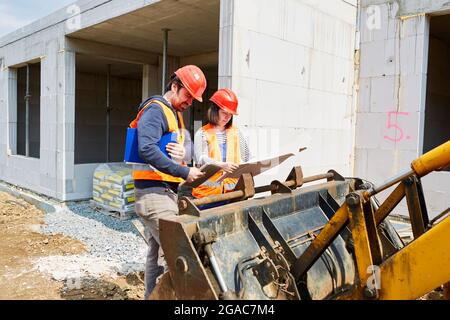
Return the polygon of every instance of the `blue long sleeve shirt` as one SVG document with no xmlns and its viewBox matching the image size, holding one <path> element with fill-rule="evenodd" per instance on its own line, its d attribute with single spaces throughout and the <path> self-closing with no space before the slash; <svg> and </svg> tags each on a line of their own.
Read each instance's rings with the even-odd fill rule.
<svg viewBox="0 0 450 320">
<path fill-rule="evenodd" d="M 167 120 L 161 107 L 158 104 L 154 103 L 145 109 L 137 124 L 138 143 L 139 153 L 141 158 L 157 170 L 175 177 L 179 177 L 186 179 L 189 173 L 189 168 L 176 163 L 165 155 L 160 149 L 158 144 L 163 134 L 169 132 L 169 128 Z M 142 103 L 139 108 L 140 109 L 151 100 L 159 100 L 169 107 L 174 113 L 180 125 L 177 113 L 170 104 L 170 103 L 161 96 L 153 96 Z M 153 182 L 142 180 L 135 181 L 135 186 L 141 189 L 160 184 L 162 182 Z M 173 183 L 169 185 L 173 187 Z"/>
</svg>

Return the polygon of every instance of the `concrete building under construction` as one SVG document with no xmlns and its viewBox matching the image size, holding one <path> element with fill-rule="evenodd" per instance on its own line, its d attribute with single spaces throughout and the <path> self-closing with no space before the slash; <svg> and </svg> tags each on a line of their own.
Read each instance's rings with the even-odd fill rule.
<svg viewBox="0 0 450 320">
<path fill-rule="evenodd" d="M 252 147 L 259 158 L 290 152 L 304 146 L 309 148 L 275 171 L 256 178 L 257 185 L 286 177 L 294 163 L 301 164 L 307 176 L 333 169 L 346 176 L 356 176 L 378 182 L 406 167 L 414 158 L 449 139 L 449 71 L 450 19 L 447 1 L 332 0 L 328 1 L 300 0 L 106 0 L 81 0 L 0 39 L 0 180 L 64 201 L 90 198 L 92 194 L 92 173 L 100 163 L 122 161 L 126 128 L 135 116 L 138 104 L 148 96 L 161 93 L 165 80 L 179 65 L 196 64 L 204 70 L 208 81 L 207 98 L 218 88 L 230 87 L 238 94 L 240 114 L 234 121 L 248 132 Z M 433 211 L 443 210 L 450 193 L 450 180 L 448 171 L 433 174 L 424 181 L 424 189 Z M 196 103 L 184 117 L 192 134 L 204 123 L 208 102 Z"/>
</svg>

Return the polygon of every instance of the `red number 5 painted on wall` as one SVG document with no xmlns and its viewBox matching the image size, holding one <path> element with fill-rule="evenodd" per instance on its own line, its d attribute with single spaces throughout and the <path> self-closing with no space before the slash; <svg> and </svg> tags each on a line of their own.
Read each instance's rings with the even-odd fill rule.
<svg viewBox="0 0 450 320">
<path fill-rule="evenodd" d="M 405 135 L 402 129 L 402 128 L 399 127 L 397 123 L 392 123 L 391 115 L 398 115 L 407 116 L 410 114 L 407 112 L 399 112 L 391 111 L 393 112 L 388 112 L 388 116 L 387 127 L 388 130 L 394 129 L 393 133 L 393 137 L 386 135 L 385 134 L 384 139 L 394 142 L 398 142 L 402 141 L 405 137 Z M 397 133 L 395 132 L 399 132 L 399 137 L 397 137 Z M 405 138 L 407 139 L 411 138 L 409 136 Z"/>
</svg>

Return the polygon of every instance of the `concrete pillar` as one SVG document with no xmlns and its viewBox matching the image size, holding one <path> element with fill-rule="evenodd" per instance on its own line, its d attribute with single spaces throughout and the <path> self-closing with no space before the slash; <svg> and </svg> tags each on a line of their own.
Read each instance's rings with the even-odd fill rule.
<svg viewBox="0 0 450 320">
<path fill-rule="evenodd" d="M 6 106 L 8 94 L 7 89 L 8 70 L 3 68 L 3 61 L 0 57 L 0 110 L 4 110 L 4 112 L 0 112 L 0 145 L 7 145 L 7 139 L 8 135 L 6 129 L 7 131 L 7 111 Z"/>
<path fill-rule="evenodd" d="M 3 179 L 3 174 L 5 170 L 6 164 L 8 140 L 8 121 L 7 110 L 6 106 L 8 97 L 8 70 L 3 68 L 3 59 L 0 59 L 0 110 L 5 110 L 2 112 L 0 111 L 0 179 Z"/>
<path fill-rule="evenodd" d="M 58 117 L 57 119 L 58 107 L 57 95 L 59 82 L 58 75 L 58 53 L 59 49 L 58 40 L 54 39 L 46 43 L 46 53 L 41 62 L 41 96 L 40 103 L 41 107 L 40 120 L 41 131 L 40 152 L 40 171 L 39 184 L 45 193 L 53 197 L 58 197 L 57 192 L 57 182 L 58 172 L 56 162 L 57 154 L 58 128 Z"/>
<path fill-rule="evenodd" d="M 233 50 L 233 26 L 234 4 L 234 0 L 221 0 L 220 3 L 220 15 L 219 38 L 219 64 L 218 87 L 221 88 L 227 87 L 230 88 L 232 87 L 232 82 Z"/>
<path fill-rule="evenodd" d="M 57 130 L 58 134 L 57 145 L 57 194 L 59 199 L 67 200 L 70 193 L 75 192 L 75 157 L 75 86 L 76 64 L 76 53 L 67 51 L 60 51 L 58 54 L 58 77 L 59 81 L 58 92 L 58 109 L 57 116 L 58 126 Z"/>
<path fill-rule="evenodd" d="M 47 42 L 46 47 L 46 55 L 41 61 L 41 128 L 40 171 L 40 186 L 43 192 L 60 200 L 67 200 L 67 194 L 74 192 L 74 157 L 75 117 L 75 53 L 63 50 L 64 38 L 58 38 Z"/>
<path fill-rule="evenodd" d="M 417 54 L 418 56 L 416 61 L 419 81 L 415 81 L 419 88 L 410 88 L 410 89 L 419 91 L 419 98 L 416 102 L 419 106 L 419 126 L 418 149 L 418 155 L 419 155 L 424 146 L 425 115 L 426 102 L 427 96 L 427 82 L 429 50 L 430 32 L 430 16 L 421 16 L 416 18 L 416 21 L 419 20 L 417 30 L 419 34 L 424 33 L 418 37 L 422 37 L 422 42 L 418 41 L 417 46 L 418 44 Z"/>
</svg>

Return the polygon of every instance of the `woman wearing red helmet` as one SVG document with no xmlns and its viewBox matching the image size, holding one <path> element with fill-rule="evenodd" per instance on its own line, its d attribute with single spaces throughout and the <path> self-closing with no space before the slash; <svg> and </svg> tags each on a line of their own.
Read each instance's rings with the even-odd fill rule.
<svg viewBox="0 0 450 320">
<path fill-rule="evenodd" d="M 250 155 L 247 141 L 237 127 L 233 125 L 233 116 L 237 115 L 238 99 L 234 92 L 229 89 L 220 89 L 209 99 L 212 103 L 207 115 L 209 123 L 196 132 L 194 140 L 194 157 L 198 167 L 207 164 L 215 164 L 220 166 L 223 170 L 219 172 L 199 187 L 193 189 L 192 195 L 197 198 L 229 192 L 234 190 L 238 179 L 230 178 L 225 179 L 221 182 L 215 181 L 225 172 L 231 173 L 237 168 L 240 163 L 249 161 Z"/>
</svg>

